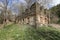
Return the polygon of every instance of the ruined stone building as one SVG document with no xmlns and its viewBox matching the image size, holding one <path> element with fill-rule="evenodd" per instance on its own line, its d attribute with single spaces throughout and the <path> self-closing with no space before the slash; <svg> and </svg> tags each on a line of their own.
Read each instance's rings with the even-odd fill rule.
<svg viewBox="0 0 60 40">
<path fill-rule="evenodd" d="M 48 16 L 47 13 L 48 15 L 48 10 L 46 8 L 45 10 L 43 6 L 40 6 L 40 4 L 36 2 L 34 2 L 31 6 L 26 9 L 25 12 L 23 12 L 20 18 L 21 22 L 20 20 L 21 25 L 22 23 L 25 24 L 35 25 L 35 23 L 39 25 L 47 25 L 49 20 Z"/>
</svg>

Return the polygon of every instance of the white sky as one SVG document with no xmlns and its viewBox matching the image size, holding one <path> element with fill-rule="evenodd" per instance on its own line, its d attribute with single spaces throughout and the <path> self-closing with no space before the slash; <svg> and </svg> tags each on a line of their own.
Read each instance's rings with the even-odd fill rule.
<svg viewBox="0 0 60 40">
<path fill-rule="evenodd" d="M 60 0 L 53 0 L 53 4 L 55 5 L 60 4 Z"/>
</svg>

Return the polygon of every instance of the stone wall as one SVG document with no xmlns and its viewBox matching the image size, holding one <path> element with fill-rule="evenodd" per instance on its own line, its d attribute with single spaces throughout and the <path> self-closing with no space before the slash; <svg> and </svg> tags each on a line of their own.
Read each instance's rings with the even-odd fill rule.
<svg viewBox="0 0 60 40">
<path fill-rule="evenodd" d="M 26 9 L 31 11 L 26 11 L 24 12 L 28 15 L 23 15 L 26 16 L 21 19 L 21 23 L 25 24 L 34 25 L 35 25 L 35 23 L 36 21 L 36 24 L 41 25 L 47 25 L 48 23 L 48 18 L 45 14 L 44 9 L 43 7 L 40 11 L 40 7 L 42 7 L 37 3 L 38 4 L 34 3 L 31 7 L 30 9 Z M 33 12 L 33 10 L 34 10 L 34 11 Z M 30 13 L 29 14 L 29 12 L 30 12 Z M 36 19 L 37 20 L 35 20 L 35 19 Z"/>
</svg>

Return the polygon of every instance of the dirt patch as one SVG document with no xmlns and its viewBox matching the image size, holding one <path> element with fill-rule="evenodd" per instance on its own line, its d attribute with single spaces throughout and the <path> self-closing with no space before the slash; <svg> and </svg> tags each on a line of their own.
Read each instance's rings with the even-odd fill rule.
<svg viewBox="0 0 60 40">
<path fill-rule="evenodd" d="M 59 29 L 60 29 L 60 25 L 58 24 L 50 24 L 51 26 L 56 28 Z"/>
</svg>

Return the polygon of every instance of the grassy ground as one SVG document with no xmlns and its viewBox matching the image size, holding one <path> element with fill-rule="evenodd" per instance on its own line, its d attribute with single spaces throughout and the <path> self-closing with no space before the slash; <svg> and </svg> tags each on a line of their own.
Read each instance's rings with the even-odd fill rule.
<svg viewBox="0 0 60 40">
<path fill-rule="evenodd" d="M 0 40 L 60 40 L 60 31 L 56 29 L 49 27 L 41 27 L 37 29 L 34 28 L 28 25 L 23 25 L 15 24 L 11 24 L 4 27 L 5 28 L 0 29 Z"/>
</svg>

